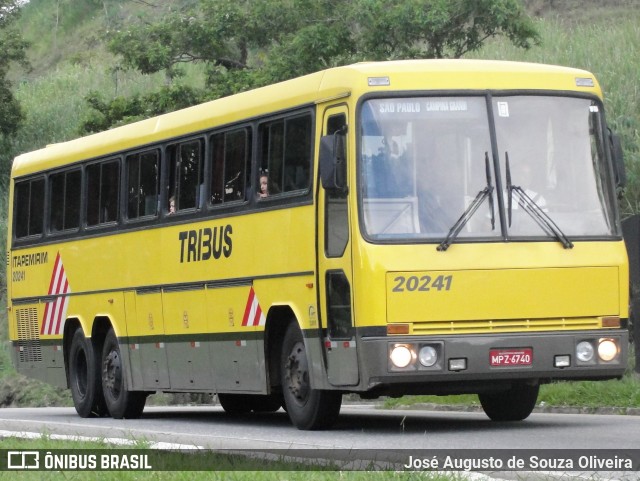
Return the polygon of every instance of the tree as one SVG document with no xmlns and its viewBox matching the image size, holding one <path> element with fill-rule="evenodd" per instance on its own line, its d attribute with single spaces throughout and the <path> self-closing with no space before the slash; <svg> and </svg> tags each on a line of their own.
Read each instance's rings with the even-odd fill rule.
<svg viewBox="0 0 640 481">
<path fill-rule="evenodd" d="M 26 52 L 27 42 L 23 41 L 19 32 L 14 28 L 13 24 L 20 12 L 19 7 L 20 2 L 16 0 L 0 0 L 0 136 L 5 137 L 15 132 L 23 118 L 23 114 L 18 102 L 11 89 L 11 83 L 6 78 L 10 67 L 15 62 L 27 67 Z"/>
<path fill-rule="evenodd" d="M 181 64 L 200 61 L 206 65 L 207 75 L 204 88 L 190 97 L 196 102 L 219 97 L 330 67 L 366 60 L 380 60 L 410 58 L 457 58 L 480 48 L 488 38 L 506 35 L 517 47 L 530 48 L 539 38 L 532 21 L 526 14 L 519 0 L 353 0 L 349 2 L 333 0 L 200 0 L 196 7 L 182 11 L 171 11 L 160 23 L 135 25 L 115 35 L 109 45 L 111 51 L 121 57 L 124 67 L 136 69 L 143 73 L 165 72 L 168 84 L 179 82 Z M 153 97 L 133 99 L 135 103 L 156 104 Z M 100 112 L 112 111 L 105 101 Z M 180 106 L 166 103 L 169 110 Z M 95 126 L 86 125 L 84 130 L 91 131 Z M 123 119 L 112 119 L 119 124 Z"/>
</svg>

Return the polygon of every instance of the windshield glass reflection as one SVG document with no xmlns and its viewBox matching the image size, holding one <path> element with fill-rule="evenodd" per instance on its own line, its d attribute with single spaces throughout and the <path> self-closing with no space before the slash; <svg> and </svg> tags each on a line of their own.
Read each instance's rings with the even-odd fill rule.
<svg viewBox="0 0 640 481">
<path fill-rule="evenodd" d="M 360 194 L 364 231 L 371 240 L 422 240 L 430 242 L 460 239 L 532 238 L 543 237 L 560 239 L 556 230 L 547 228 L 549 221 L 540 222 L 522 208 L 522 197 L 516 199 L 506 177 L 509 169 L 512 184 L 520 188 L 535 205 L 532 211 L 556 224 L 563 237 L 605 236 L 613 233 L 610 184 L 605 156 L 599 108 L 589 99 L 535 96 L 493 98 L 492 119 L 484 96 L 472 97 L 402 98 L 367 100 L 361 110 L 360 166 L 361 179 Z M 490 121 L 495 123 L 497 152 L 491 149 Z M 506 157 L 510 158 L 510 169 L 506 168 Z M 485 192 L 478 203 L 478 195 Z"/>
</svg>

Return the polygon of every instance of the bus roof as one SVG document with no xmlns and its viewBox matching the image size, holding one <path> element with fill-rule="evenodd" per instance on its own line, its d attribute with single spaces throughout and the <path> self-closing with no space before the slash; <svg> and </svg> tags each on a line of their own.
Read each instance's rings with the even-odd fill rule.
<svg viewBox="0 0 640 481">
<path fill-rule="evenodd" d="M 381 62 L 367 62 L 334 68 L 216 100 L 69 141 L 50 145 L 42 149 L 20 155 L 13 161 L 12 176 L 17 177 L 87 159 L 102 157 L 169 139 L 197 133 L 204 130 L 301 106 L 350 95 L 356 98 L 367 92 L 404 91 L 495 90 L 546 90 L 586 92 L 602 97 L 599 85 L 592 74 L 583 70 L 543 64 L 502 61 L 456 59 L 452 60 L 408 60 Z M 369 87 L 369 79 L 377 79 L 376 85 Z"/>
</svg>

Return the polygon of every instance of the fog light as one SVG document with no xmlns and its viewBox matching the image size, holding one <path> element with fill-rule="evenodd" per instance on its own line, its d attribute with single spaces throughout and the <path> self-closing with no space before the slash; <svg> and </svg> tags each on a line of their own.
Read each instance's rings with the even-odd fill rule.
<svg viewBox="0 0 640 481">
<path fill-rule="evenodd" d="M 400 368 L 405 368 L 410 364 L 413 359 L 414 355 L 411 349 L 406 345 L 395 345 L 392 349 L 390 355 L 390 359 L 394 366 Z"/>
<path fill-rule="evenodd" d="M 561 368 L 570 367 L 570 356 L 568 355 L 558 355 L 554 357 L 554 366 L 557 368 Z"/>
<path fill-rule="evenodd" d="M 598 355 L 601 360 L 605 362 L 609 362 L 613 360 L 617 357 L 619 353 L 619 349 L 617 343 L 612 339 L 601 339 L 598 346 Z"/>
<path fill-rule="evenodd" d="M 431 367 L 435 365 L 438 359 L 438 355 L 436 349 L 431 346 L 425 346 L 420 349 L 419 354 L 419 360 L 422 365 L 426 367 Z"/>
<path fill-rule="evenodd" d="M 589 362 L 593 360 L 594 356 L 594 349 L 592 343 L 585 341 L 581 341 L 576 347 L 576 356 L 579 361 L 584 362 Z"/>
<path fill-rule="evenodd" d="M 467 361 L 464 357 L 460 359 L 450 359 L 449 362 L 449 370 L 452 371 L 459 371 L 466 370 L 467 366 Z"/>
</svg>

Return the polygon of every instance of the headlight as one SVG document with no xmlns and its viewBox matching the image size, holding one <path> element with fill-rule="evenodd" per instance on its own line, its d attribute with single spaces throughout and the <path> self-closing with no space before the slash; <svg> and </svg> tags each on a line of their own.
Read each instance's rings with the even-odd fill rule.
<svg viewBox="0 0 640 481">
<path fill-rule="evenodd" d="M 421 364 L 426 367 L 431 367 L 435 365 L 438 359 L 438 355 L 436 349 L 431 346 L 425 346 L 420 349 L 418 357 Z"/>
<path fill-rule="evenodd" d="M 614 360 L 619 354 L 619 349 L 617 343 L 612 339 L 601 339 L 598 345 L 598 355 L 601 360 L 605 362 L 609 362 Z"/>
<path fill-rule="evenodd" d="M 398 368 L 404 368 L 408 366 L 412 361 L 414 357 L 414 354 L 410 348 L 406 345 L 395 345 L 391 350 L 390 355 L 390 359 L 393 365 Z"/>
<path fill-rule="evenodd" d="M 594 356 L 594 349 L 592 343 L 585 341 L 581 341 L 576 347 L 576 356 L 579 361 L 584 362 L 589 362 L 593 360 Z"/>
</svg>

